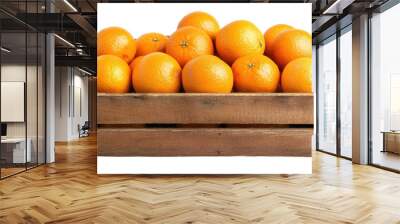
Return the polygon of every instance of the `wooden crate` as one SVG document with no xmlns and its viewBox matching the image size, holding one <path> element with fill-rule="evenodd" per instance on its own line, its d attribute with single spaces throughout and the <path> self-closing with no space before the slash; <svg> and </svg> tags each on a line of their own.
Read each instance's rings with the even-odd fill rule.
<svg viewBox="0 0 400 224">
<path fill-rule="evenodd" d="M 313 96 L 309 94 L 292 94 L 282 93 L 264 94 L 242 93 L 220 94 L 139 94 L 135 93 L 127 94 L 106 94 L 98 93 L 98 156 L 105 156 L 299 156 L 304 157 L 311 156 L 311 140 L 313 120 Z"/>
</svg>

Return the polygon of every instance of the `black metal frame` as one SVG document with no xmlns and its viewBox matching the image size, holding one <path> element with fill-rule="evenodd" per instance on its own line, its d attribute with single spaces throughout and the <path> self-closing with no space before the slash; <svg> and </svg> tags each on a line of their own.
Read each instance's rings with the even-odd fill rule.
<svg viewBox="0 0 400 224">
<path fill-rule="evenodd" d="M 315 131 L 315 147 L 318 151 L 319 147 L 319 140 L 318 142 L 319 136 L 319 102 L 319 78 L 319 62 L 318 64 L 319 56 L 319 44 L 316 44 L 315 51 L 315 73 L 316 71 L 315 80 L 315 96 L 316 94 L 315 101 Z"/>
<path fill-rule="evenodd" d="M 27 137 L 28 131 L 27 112 L 27 91 L 28 71 L 28 31 L 28 27 L 26 23 L 25 24 L 25 83 L 24 92 L 25 90 L 24 97 L 24 111 L 25 131 L 25 170 L 27 170 L 28 166 L 27 167 L 28 155 L 27 151 L 28 145 L 28 140 L 27 142 L 28 136 Z M 25 2 L 25 11 L 26 13 L 27 11 L 27 2 Z M 25 12 L 25 19 L 26 21 L 27 15 Z"/>
<path fill-rule="evenodd" d="M 341 154 L 341 104 L 340 106 L 341 100 L 341 91 L 340 87 L 341 81 L 341 64 L 340 49 L 341 43 L 340 38 L 341 34 L 340 30 L 337 30 L 336 33 L 336 153 L 340 158 Z"/>
<path fill-rule="evenodd" d="M 367 118 L 368 122 L 367 127 L 368 136 L 367 138 L 368 144 L 368 148 L 367 163 L 369 164 L 373 164 L 372 161 L 373 152 L 372 137 L 372 66 L 371 62 L 372 52 L 372 39 L 371 24 L 372 14 L 370 11 L 368 14 L 368 30 L 367 41 L 368 49 L 367 60 L 368 64 L 367 75 L 367 93 L 368 91 L 367 100 L 367 104 L 368 109 L 367 114 Z"/>
</svg>

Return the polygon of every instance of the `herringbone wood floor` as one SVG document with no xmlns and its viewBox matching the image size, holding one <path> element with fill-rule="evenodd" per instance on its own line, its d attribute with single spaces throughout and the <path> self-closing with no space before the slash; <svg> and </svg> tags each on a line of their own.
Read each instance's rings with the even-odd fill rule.
<svg viewBox="0 0 400 224">
<path fill-rule="evenodd" d="M 57 163 L 40 167 L 10 178 L 0 181 L 0 223 L 166 223 L 170 224 L 189 223 L 210 223 L 214 224 L 231 223 L 371 223 L 375 224 L 400 223 L 400 175 L 371 167 L 354 165 L 348 161 L 318 152 L 314 153 L 314 175 L 214 176 L 97 176 L 96 171 L 96 140 L 92 137 L 80 141 L 57 145 Z"/>
</svg>

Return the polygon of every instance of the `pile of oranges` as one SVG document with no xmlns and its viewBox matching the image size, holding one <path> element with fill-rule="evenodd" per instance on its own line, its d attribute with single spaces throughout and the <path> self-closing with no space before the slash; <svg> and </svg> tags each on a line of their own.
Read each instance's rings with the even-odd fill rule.
<svg viewBox="0 0 400 224">
<path fill-rule="evenodd" d="M 310 34 L 302 30 L 296 29 L 288 25 L 280 24 L 269 28 L 264 34 L 251 22 L 244 20 L 234 21 L 221 28 L 214 17 L 204 12 L 194 12 L 185 16 L 179 23 L 175 32 L 169 36 L 158 33 L 147 33 L 135 40 L 130 33 L 120 27 L 110 27 L 99 31 L 97 39 L 97 50 L 98 54 L 97 63 L 98 91 L 109 93 L 125 93 L 129 92 L 148 93 L 174 93 L 179 92 L 208 93 L 253 92 L 312 92 L 312 40 Z"/>
</svg>

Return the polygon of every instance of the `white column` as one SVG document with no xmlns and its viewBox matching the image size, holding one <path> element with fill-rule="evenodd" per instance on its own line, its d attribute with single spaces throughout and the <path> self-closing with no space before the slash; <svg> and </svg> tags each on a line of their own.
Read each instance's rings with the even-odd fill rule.
<svg viewBox="0 0 400 224">
<path fill-rule="evenodd" d="M 361 16 L 353 20 L 352 29 L 353 32 L 352 37 L 352 54 L 353 52 L 352 61 L 353 76 L 352 83 L 352 92 L 353 96 L 352 103 L 352 159 L 354 163 L 363 164 L 368 164 L 368 15 L 361 15 Z"/>
<path fill-rule="evenodd" d="M 46 163 L 50 163 L 55 162 L 55 146 L 54 142 L 55 130 L 55 45 L 54 34 L 50 33 L 46 35 L 46 97 Z M 46 1 L 46 12 L 54 12 L 54 6 L 51 1 Z"/>
<path fill-rule="evenodd" d="M 55 125 L 55 69 L 54 71 L 55 65 L 55 57 L 54 50 L 55 46 L 54 41 L 54 34 L 47 34 L 46 39 L 46 61 L 47 65 L 46 70 L 46 83 L 47 87 L 46 92 L 46 101 L 47 105 L 46 110 L 46 147 L 47 145 L 46 152 L 46 163 L 51 163 L 55 161 L 55 147 L 54 143 Z"/>
</svg>

